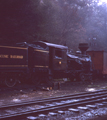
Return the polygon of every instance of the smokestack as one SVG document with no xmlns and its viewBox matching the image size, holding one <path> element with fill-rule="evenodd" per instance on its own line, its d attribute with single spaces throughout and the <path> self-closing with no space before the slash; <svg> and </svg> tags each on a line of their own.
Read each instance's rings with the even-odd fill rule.
<svg viewBox="0 0 107 120">
<path fill-rule="evenodd" d="M 83 55 L 86 55 L 86 51 L 89 47 L 88 43 L 79 43 L 79 47 L 78 47 L 81 51 Z"/>
</svg>

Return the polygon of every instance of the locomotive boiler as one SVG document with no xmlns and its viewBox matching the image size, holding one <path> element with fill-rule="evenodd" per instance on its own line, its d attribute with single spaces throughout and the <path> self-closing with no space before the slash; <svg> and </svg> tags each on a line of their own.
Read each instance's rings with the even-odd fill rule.
<svg viewBox="0 0 107 120">
<path fill-rule="evenodd" d="M 69 78 L 72 82 L 74 79 L 75 78 L 77 80 L 83 81 L 88 80 L 92 80 L 92 63 L 91 58 L 90 56 L 86 54 L 86 52 L 89 47 L 87 43 L 80 43 L 79 46 L 79 50 L 80 48 L 81 52 L 79 51 L 75 53 L 77 54 L 67 54 L 68 58 L 68 68 L 69 74 Z"/>
</svg>

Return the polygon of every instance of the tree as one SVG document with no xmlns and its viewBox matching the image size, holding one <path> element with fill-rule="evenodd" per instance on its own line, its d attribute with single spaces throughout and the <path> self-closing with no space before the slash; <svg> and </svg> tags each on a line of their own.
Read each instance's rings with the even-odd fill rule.
<svg viewBox="0 0 107 120">
<path fill-rule="evenodd" d="M 96 41 L 99 46 L 105 46 L 107 37 L 106 34 L 106 30 L 107 26 L 106 21 L 107 16 L 105 16 L 106 14 L 106 8 L 105 4 L 100 5 L 98 4 L 99 0 L 20 0 L 22 1 L 16 0 L 1 0 L 0 3 L 0 27 L 0 42 L 2 43 L 6 43 L 10 44 L 18 42 L 25 42 L 23 41 L 29 42 L 41 40 L 46 40 L 49 42 L 66 45 L 70 47 L 75 50 L 77 50 L 79 42 L 88 42 L 94 38 L 96 37 L 97 39 Z"/>
</svg>

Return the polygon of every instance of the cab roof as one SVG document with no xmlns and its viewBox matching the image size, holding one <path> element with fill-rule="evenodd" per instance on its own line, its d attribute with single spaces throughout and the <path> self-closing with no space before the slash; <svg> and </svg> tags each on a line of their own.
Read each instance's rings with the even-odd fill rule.
<svg viewBox="0 0 107 120">
<path fill-rule="evenodd" d="M 45 46 L 57 48 L 62 49 L 68 49 L 68 47 L 66 46 L 55 44 L 46 42 L 40 41 L 38 42 L 33 42 L 34 44 L 42 46 L 44 45 Z"/>
</svg>

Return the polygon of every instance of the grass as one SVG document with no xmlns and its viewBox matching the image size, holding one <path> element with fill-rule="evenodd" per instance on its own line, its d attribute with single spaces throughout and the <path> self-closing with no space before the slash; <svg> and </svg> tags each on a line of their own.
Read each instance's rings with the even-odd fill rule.
<svg viewBox="0 0 107 120">
<path fill-rule="evenodd" d="M 103 89 L 107 89 L 107 86 L 103 88 Z"/>
<path fill-rule="evenodd" d="M 89 89 L 91 87 L 100 87 L 100 85 L 88 85 Z"/>
<path fill-rule="evenodd" d="M 54 81 L 63 81 L 63 79 L 54 79 Z"/>
</svg>

